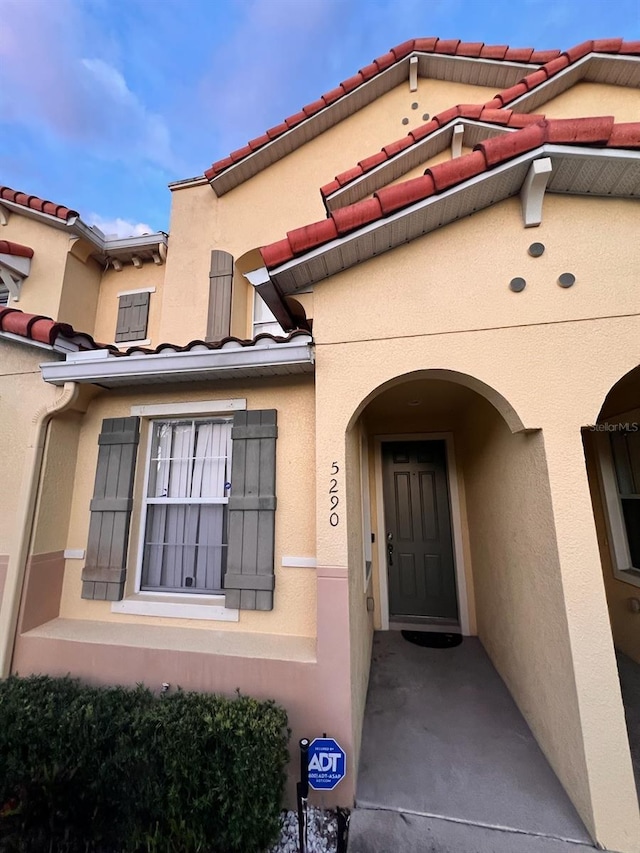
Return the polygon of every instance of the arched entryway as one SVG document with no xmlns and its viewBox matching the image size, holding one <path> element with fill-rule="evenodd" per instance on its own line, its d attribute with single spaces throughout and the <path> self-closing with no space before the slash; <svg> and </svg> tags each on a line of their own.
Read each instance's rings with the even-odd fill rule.
<svg viewBox="0 0 640 853">
<path fill-rule="evenodd" d="M 347 466 L 360 474 L 347 477 L 351 571 L 362 572 L 361 585 L 352 585 L 352 612 L 365 603 L 372 613 L 373 658 L 357 797 L 359 805 L 405 811 L 429 817 L 587 842 L 588 834 L 542 751 L 553 761 L 561 750 L 555 733 L 579 722 L 542 431 L 527 431 L 514 408 L 499 392 L 472 377 L 440 369 L 405 375 L 374 390 L 353 415 L 347 437 Z M 411 629 L 465 634 L 460 647 L 433 649 L 410 646 L 400 633 Z"/>
<path fill-rule="evenodd" d="M 640 792 L 640 366 L 626 373 L 608 392 L 595 424 L 588 425 L 582 431 L 605 589 L 613 639 L 616 652 L 636 786 Z"/>
</svg>

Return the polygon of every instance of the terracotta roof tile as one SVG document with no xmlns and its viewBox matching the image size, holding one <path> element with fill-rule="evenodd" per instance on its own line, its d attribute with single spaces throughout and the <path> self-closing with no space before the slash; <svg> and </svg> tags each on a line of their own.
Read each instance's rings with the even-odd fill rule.
<svg viewBox="0 0 640 853">
<path fill-rule="evenodd" d="M 9 308 L 0 308 L 0 330 L 37 342 L 52 345 L 59 336 L 73 340 L 83 350 L 105 349 L 106 345 L 96 343 L 92 337 L 86 333 L 78 332 L 69 324 L 57 322 L 48 317 L 23 312 L 17 309 Z"/>
<path fill-rule="evenodd" d="M 459 56 L 474 58 L 480 57 L 484 44 L 480 42 L 471 43 L 467 42 L 460 42 L 456 50 L 456 55 Z"/>
<path fill-rule="evenodd" d="M 4 240 L 0 240 L 0 254 L 4 254 L 29 258 L 33 258 L 34 254 L 34 250 L 32 248 L 10 241 Z"/>
<path fill-rule="evenodd" d="M 560 50 L 534 50 L 529 60 L 531 63 L 542 64 L 546 63 L 559 56 L 561 52 Z"/>
<path fill-rule="evenodd" d="M 303 253 L 319 242 L 324 243 L 329 241 L 338 237 L 338 233 L 336 225 L 333 219 L 329 218 L 294 230 L 287 233 L 287 239 L 292 252 L 296 255 Z"/>
<path fill-rule="evenodd" d="M 431 174 L 425 175 L 397 184 L 385 187 L 379 190 L 374 194 L 380 203 L 382 212 L 385 216 L 414 202 L 429 196 L 435 192 L 435 186 Z"/>
<path fill-rule="evenodd" d="M 628 42 L 623 42 L 619 50 L 619 54 L 630 55 L 640 55 L 640 41 L 626 41 Z"/>
<path fill-rule="evenodd" d="M 492 59 L 496 59 L 500 60 L 504 59 L 509 48 L 507 45 L 497 46 L 490 46 L 484 46 L 480 54 L 480 58 Z"/>
<path fill-rule="evenodd" d="M 459 45 L 460 45 L 460 39 L 455 39 L 445 40 L 439 39 L 435 48 L 435 53 L 440 54 L 455 55 Z"/>
<path fill-rule="evenodd" d="M 410 131 L 409 136 L 416 142 L 433 132 L 439 129 L 440 125 L 437 121 L 431 119 L 431 121 L 414 129 L 415 130 Z"/>
<path fill-rule="evenodd" d="M 320 190 L 323 197 L 329 196 L 334 192 L 338 190 L 341 186 L 337 180 L 333 180 L 327 184 L 322 186 Z M 362 167 L 362 163 L 358 164 L 363 168 Z"/>
<path fill-rule="evenodd" d="M 36 196 L 27 194 L 4 186 L 0 186 L 0 201 L 6 201 L 14 203 L 39 212 L 45 213 L 65 221 L 69 220 L 70 218 L 79 216 L 79 213 L 64 206 L 40 198 Z"/>
<path fill-rule="evenodd" d="M 570 63 L 574 62 L 593 51 L 593 47 L 594 43 L 592 39 L 581 43 L 563 52 L 563 55 L 568 58 Z"/>
<path fill-rule="evenodd" d="M 488 45 L 478 42 L 462 42 L 456 39 L 439 39 L 434 37 L 409 40 L 394 47 L 333 89 L 265 133 L 249 142 L 247 146 L 213 164 L 204 174 L 210 181 L 243 158 L 238 153 L 244 151 L 247 156 L 336 101 L 359 86 L 392 66 L 414 51 L 428 53 L 542 65 L 544 67 L 524 77 L 523 81 L 499 93 L 484 106 L 494 108 L 500 108 L 514 100 L 592 51 L 616 54 L 640 54 L 640 42 L 626 42 L 617 38 L 583 42 L 562 53 L 558 50 L 535 50 L 531 48 L 512 48 L 505 45 Z"/>
<path fill-rule="evenodd" d="M 387 159 L 387 153 L 383 150 L 362 160 L 358 163 L 363 173 L 369 171 Z"/>
<path fill-rule="evenodd" d="M 640 148 L 640 123 L 622 123 L 618 124 L 614 124 L 607 146 L 618 148 Z"/>
<path fill-rule="evenodd" d="M 480 150 L 484 153 L 487 167 L 491 167 L 512 158 L 541 145 L 546 141 L 546 127 L 544 121 L 519 130 L 513 133 L 487 139 L 475 146 L 474 151 Z"/>
<path fill-rule="evenodd" d="M 460 109 L 458 106 L 454 106 L 432 117 L 432 121 L 436 122 L 441 128 L 443 126 L 460 115 Z"/>
<path fill-rule="evenodd" d="M 479 174 L 486 170 L 486 164 L 483 152 L 474 150 L 471 154 L 455 158 L 427 169 L 424 174 L 432 177 L 436 192 L 440 192 Z"/>
<path fill-rule="evenodd" d="M 504 58 L 506 61 L 519 62 L 523 62 L 527 63 L 531 60 L 531 56 L 533 52 L 533 48 L 509 48 L 506 53 Z"/>
<path fill-rule="evenodd" d="M 359 177 L 363 174 L 363 170 L 361 166 L 357 165 L 351 169 L 338 175 L 335 180 L 342 186 Z"/>
<path fill-rule="evenodd" d="M 547 123 L 546 130 L 546 141 L 551 142 L 606 145 L 610 139 L 615 120 L 613 116 L 564 119 L 555 119 Z"/>
<path fill-rule="evenodd" d="M 382 149 L 388 157 L 386 158 L 391 158 L 401 151 L 414 144 L 413 137 L 408 135 L 386 146 Z"/>
<path fill-rule="evenodd" d="M 640 149 L 640 122 L 615 125 L 613 117 L 596 117 L 576 119 L 545 119 L 538 116 L 535 123 L 529 123 L 513 132 L 488 139 L 476 145 L 472 153 L 441 163 L 427 169 L 424 176 L 386 187 L 375 192 L 373 197 L 332 211 L 327 219 L 289 233 L 288 238 L 260 249 L 265 265 L 269 268 L 276 267 L 300 253 L 317 247 L 349 232 L 389 215 L 394 212 L 463 182 L 513 158 L 536 148 L 547 142 L 568 145 L 592 145 Z"/>
<path fill-rule="evenodd" d="M 382 213 L 380 202 L 374 197 L 362 201 L 333 211 L 331 216 L 336 226 L 339 236 L 343 236 L 348 233 L 369 223 L 381 217 Z"/>
<path fill-rule="evenodd" d="M 109 349 L 114 356 L 124 357 L 136 354 L 159 354 L 164 351 L 186 352 L 196 348 L 206 348 L 212 350 L 223 349 L 229 344 L 244 347 L 251 347 L 263 340 L 270 340 L 276 343 L 286 343 L 298 336 L 309 337 L 310 331 L 302 328 L 283 336 L 276 336 L 269 333 L 262 333 L 251 339 L 241 339 L 229 336 L 215 342 L 206 342 L 199 340 L 194 340 L 183 346 L 164 342 L 154 349 L 137 346 L 130 347 L 124 352 L 111 345 L 97 343 L 90 335 L 77 331 L 69 324 L 57 322 L 47 317 L 27 313 L 11 308 L 0 308 L 0 331 L 10 333 L 26 339 L 53 346 L 57 338 L 61 336 L 74 342 L 83 350 L 92 350 Z"/>
</svg>

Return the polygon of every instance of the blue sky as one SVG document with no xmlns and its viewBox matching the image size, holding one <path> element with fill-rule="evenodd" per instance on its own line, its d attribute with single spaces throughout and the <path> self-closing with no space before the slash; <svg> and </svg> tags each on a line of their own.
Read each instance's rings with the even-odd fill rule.
<svg viewBox="0 0 640 853">
<path fill-rule="evenodd" d="M 111 234 L 169 229 L 170 181 L 200 174 L 213 162 L 291 114 L 393 46 L 409 38 L 427 36 L 542 48 L 566 48 L 588 38 L 612 37 L 640 39 L 640 5 L 637 0 L 0 0 L 0 183 L 68 205 Z"/>
</svg>

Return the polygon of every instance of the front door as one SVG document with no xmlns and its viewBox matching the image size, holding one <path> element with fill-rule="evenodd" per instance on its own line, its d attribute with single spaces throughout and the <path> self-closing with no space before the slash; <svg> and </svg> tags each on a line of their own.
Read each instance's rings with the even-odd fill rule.
<svg viewBox="0 0 640 853">
<path fill-rule="evenodd" d="M 446 463 L 446 444 L 444 440 L 383 442 L 382 451 L 390 621 L 400 621 L 404 619 L 429 618 L 457 620 L 458 613 Z"/>
</svg>

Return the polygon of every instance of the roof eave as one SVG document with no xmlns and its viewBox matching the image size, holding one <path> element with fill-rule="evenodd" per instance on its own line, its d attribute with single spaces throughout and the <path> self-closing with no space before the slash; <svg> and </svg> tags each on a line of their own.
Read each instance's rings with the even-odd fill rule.
<svg viewBox="0 0 640 853">
<path fill-rule="evenodd" d="M 291 341 L 244 348 L 210 349 L 177 352 L 173 351 L 116 357 L 105 350 L 70 354 L 64 362 L 41 365 L 43 379 L 50 384 L 61 385 L 68 381 L 95 384 L 106 387 L 133 386 L 141 384 L 165 384 L 174 382 L 216 380 L 310 373 L 315 369 L 312 336 L 299 336 Z"/>
</svg>

